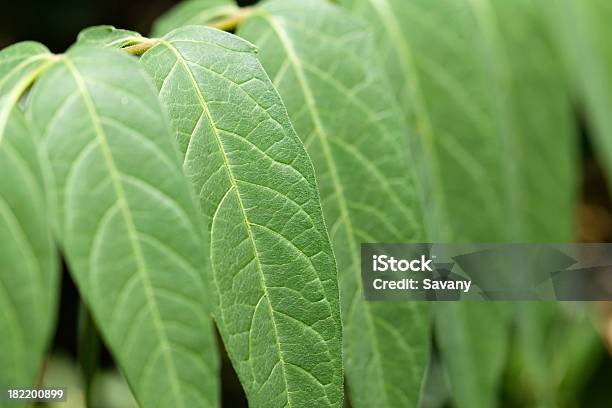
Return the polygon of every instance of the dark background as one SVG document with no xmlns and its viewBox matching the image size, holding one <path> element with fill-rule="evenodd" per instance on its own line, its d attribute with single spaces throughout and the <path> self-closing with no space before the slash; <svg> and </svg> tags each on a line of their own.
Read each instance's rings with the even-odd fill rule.
<svg viewBox="0 0 612 408">
<path fill-rule="evenodd" d="M 146 36 L 149 32 L 152 22 L 164 12 L 180 1 L 173 0 L 19 0 L 0 0 L 0 49 L 17 41 L 34 40 L 44 43 L 51 51 L 58 53 L 62 52 L 75 41 L 78 33 L 82 29 L 93 25 L 108 24 L 121 28 L 134 30 Z M 242 6 L 252 4 L 255 0 L 240 0 L 236 2 Z"/>
<path fill-rule="evenodd" d="M 74 42 L 79 31 L 92 25 L 109 24 L 121 28 L 134 30 L 146 36 L 150 32 L 152 21 L 179 2 L 178 0 L 8 0 L 0 0 L 0 49 L 16 42 L 27 40 L 39 41 L 56 53 L 61 53 Z M 612 242 L 612 207 L 606 182 L 588 141 L 590 132 L 580 119 L 580 106 L 576 110 L 582 136 L 582 183 L 581 202 L 576 210 L 580 221 L 576 231 L 576 240 L 583 242 Z M 70 353 L 73 357 L 77 358 L 77 319 L 79 307 L 78 293 L 64 267 L 60 312 L 57 331 L 53 346 L 54 350 Z M 609 382 L 612 377 L 612 362 L 603 358 L 599 366 L 591 376 L 580 398 L 579 406 L 598 407 L 609 402 Z M 246 399 L 229 361 L 224 355 L 222 368 L 223 384 L 222 398 L 224 407 L 247 407 Z M 113 364 L 108 352 L 103 349 L 100 358 L 103 368 Z M 612 321 L 612 306 L 603 308 L 602 321 Z M 502 405 L 510 407 L 522 405 L 502 394 Z M 253 0 L 238 0 L 239 5 L 244 6 L 257 2 Z M 604 337 L 603 341 L 611 348 L 612 339 Z"/>
</svg>

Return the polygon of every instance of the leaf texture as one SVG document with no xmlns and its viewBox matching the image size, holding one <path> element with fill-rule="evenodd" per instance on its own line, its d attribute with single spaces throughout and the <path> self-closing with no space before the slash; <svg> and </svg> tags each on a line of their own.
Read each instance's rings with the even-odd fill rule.
<svg viewBox="0 0 612 408">
<path fill-rule="evenodd" d="M 40 135 L 50 166 L 57 234 L 65 252 L 71 273 L 96 322 L 142 407 L 174 406 L 179 407 L 213 407 L 219 405 L 218 368 L 205 275 L 207 245 L 192 193 L 182 169 L 175 142 L 172 138 L 165 111 L 161 108 L 150 80 L 135 60 L 115 50 L 77 47 L 66 54 L 37 82 L 28 100 L 27 114 Z"/>
<path fill-rule="evenodd" d="M 512 4 L 497 0 L 442 0 L 432 6 L 429 1 L 369 0 L 343 0 L 356 14 L 368 18 L 379 39 L 379 52 L 407 117 L 418 130 L 429 167 L 430 180 L 435 186 L 431 196 L 441 206 L 437 210 L 437 221 L 431 229 L 439 239 L 458 241 L 486 242 L 516 240 L 565 240 L 571 237 L 573 222 L 572 210 L 576 193 L 574 132 L 564 80 L 559 71 L 560 59 L 551 46 L 550 38 L 536 2 L 522 0 Z"/>
<path fill-rule="evenodd" d="M 215 317 L 230 357 L 253 407 L 339 407 L 342 403 L 341 327 L 335 262 L 323 220 L 312 165 L 290 122 L 282 102 L 257 59 L 253 45 L 230 34 L 204 27 L 191 26 L 173 31 L 142 56 L 141 62 L 157 83 L 160 99 L 166 104 L 184 159 L 184 166 L 195 187 L 202 211 L 210 227 L 212 271 L 218 298 Z"/>
<path fill-rule="evenodd" d="M 57 257 L 47 222 L 47 208 L 42 169 L 36 142 L 18 106 L 18 100 L 32 81 L 52 63 L 53 57 L 45 47 L 37 43 L 26 42 L 14 45 L 0 51 L 0 243 L 0 334 L 0 384 L 13 387 L 33 387 L 43 357 L 54 328 L 57 309 L 58 281 Z"/>
<path fill-rule="evenodd" d="M 177 28 L 188 25 L 204 25 L 214 20 L 222 18 L 230 15 L 238 9 L 235 1 L 231 0 L 187 0 L 180 3 L 155 21 L 152 29 L 151 36 L 157 37 L 162 36 Z"/>
<path fill-rule="evenodd" d="M 430 214 L 428 229 L 432 240 L 447 242 L 524 242 L 535 241 L 562 242 L 572 239 L 576 190 L 575 139 L 570 107 L 558 56 L 552 46 L 538 2 L 523 0 L 511 3 L 495 0 L 445 0 L 436 2 L 389 0 L 342 0 L 343 4 L 368 21 L 376 34 L 379 53 L 408 121 L 418 130 L 420 149 L 423 155 L 420 165 Z M 483 304 L 437 304 L 437 336 L 454 391 L 455 403 L 460 407 L 488 407 L 495 403 L 497 385 L 502 372 L 510 318 L 509 305 L 491 308 Z M 497 347 L 484 347 L 469 338 L 484 339 L 487 335 Z M 471 361 L 464 360 L 465 355 L 482 357 Z"/>
<path fill-rule="evenodd" d="M 345 342 L 344 347 L 349 396 L 354 407 L 395 407 L 416 405 L 428 357 L 429 327 L 428 305 L 413 302 L 369 303 L 362 299 L 360 277 L 360 244 L 366 242 L 420 242 L 425 240 L 420 203 L 410 162 L 407 130 L 395 105 L 391 90 L 377 64 L 370 35 L 363 25 L 338 7 L 322 1 L 268 1 L 239 27 L 238 34 L 258 45 L 260 52 L 259 57 L 283 98 L 295 128 L 305 144 L 314 163 L 323 202 L 323 207 L 337 261 L 340 279 Z"/>
</svg>

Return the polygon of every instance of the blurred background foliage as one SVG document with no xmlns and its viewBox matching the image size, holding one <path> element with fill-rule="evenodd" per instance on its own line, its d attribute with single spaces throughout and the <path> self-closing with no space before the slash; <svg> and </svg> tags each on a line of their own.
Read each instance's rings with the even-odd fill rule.
<svg viewBox="0 0 612 408">
<path fill-rule="evenodd" d="M 612 358 L 612 303 L 599 302 L 586 305 L 567 304 L 567 320 L 582 322 L 569 324 L 562 318 L 553 320 L 553 327 L 532 327 L 545 334 L 539 337 L 548 344 L 542 348 L 551 351 L 545 355 L 518 356 L 519 350 L 530 349 L 516 346 L 521 341 L 516 332 L 508 355 L 499 402 L 502 407 L 524 407 L 551 406 L 542 403 L 547 399 L 539 394 L 546 385 L 532 383 L 533 379 L 543 377 L 534 373 L 544 369 L 557 394 L 555 403 L 565 407 L 608 407 L 612 405 Z M 2 0 L 0 18 L 0 48 L 25 40 L 41 41 L 55 53 L 62 52 L 74 42 L 79 31 L 88 26 L 106 24 L 134 30 L 146 35 L 155 19 L 180 1 L 168 0 L 24 0 L 14 1 Z M 64 386 L 68 388 L 69 402 L 46 406 L 73 408 L 86 406 L 84 383 L 84 376 L 92 376 L 90 406 L 98 408 L 129 408 L 137 406 L 104 345 L 99 345 L 100 366 L 90 372 L 87 366 L 79 365 L 78 360 L 85 361 L 78 348 L 79 328 L 73 323 L 79 320 L 83 324 L 77 291 L 64 267 L 58 327 L 51 352 L 45 362 L 40 384 L 48 386 Z M 612 205 L 607 185 L 600 164 L 594 156 L 589 140 L 590 130 L 583 119 L 582 107 L 576 105 L 575 110 L 581 136 L 581 200 L 576 210 L 579 221 L 575 235 L 578 242 L 612 242 Z M 450 388 L 434 345 L 429 371 L 424 385 L 421 408 L 450 407 Z M 228 360 L 224 358 L 222 370 L 223 406 L 231 407 L 246 406 L 246 399 Z M 250 5 L 256 1 L 237 1 L 240 6 Z"/>
</svg>

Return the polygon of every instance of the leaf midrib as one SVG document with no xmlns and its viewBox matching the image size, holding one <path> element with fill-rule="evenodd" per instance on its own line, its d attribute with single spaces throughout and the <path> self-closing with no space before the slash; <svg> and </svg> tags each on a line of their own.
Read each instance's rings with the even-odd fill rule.
<svg viewBox="0 0 612 408">
<path fill-rule="evenodd" d="M 95 106 L 82 76 L 76 67 L 65 55 L 62 60 L 75 81 L 84 102 L 105 160 L 117 198 L 128 232 L 128 236 L 136 259 L 138 275 L 144 286 L 145 297 L 151 308 L 155 327 L 160 340 L 160 349 L 164 356 L 165 362 L 170 374 L 171 387 L 176 398 L 175 401 L 180 402 L 180 407 L 186 407 L 184 399 L 177 380 L 177 370 L 169 353 L 171 349 L 167 336 L 163 328 L 159 309 L 147 271 L 146 264 L 138 238 L 136 229 L 120 178 L 120 173 L 116 166 L 106 139 L 106 135 L 98 118 Z"/>
<path fill-rule="evenodd" d="M 271 27 L 278 37 L 286 51 L 288 59 L 290 60 L 296 74 L 298 82 L 306 100 L 307 107 L 315 126 L 315 132 L 319 137 L 325 159 L 331 175 L 333 187 L 336 191 L 337 199 L 343 225 L 347 234 L 352 261 L 353 266 L 359 264 L 360 258 L 356 250 L 357 244 L 355 240 L 352 223 L 349 214 L 345 196 L 334 161 L 333 160 L 326 133 L 319 114 L 314 97 L 311 92 L 309 85 L 300 61 L 294 48 L 292 41 L 282 27 L 279 25 L 274 16 L 265 10 L 260 8 L 252 17 L 258 16 L 264 19 Z M 377 361 L 377 367 L 380 374 L 378 377 L 379 386 L 386 401 L 385 406 L 390 406 L 383 382 L 384 374 L 379 354 L 375 352 L 374 355 Z M 374 332 L 374 327 L 368 304 L 363 304 L 368 320 L 368 327 L 370 332 Z M 356 274 L 356 278 L 360 281 L 360 274 L 356 267 L 352 267 Z M 375 343 L 375 349 L 378 350 L 378 345 L 376 336 L 374 334 L 372 342 Z"/>
<path fill-rule="evenodd" d="M 208 121 L 225 166 L 231 186 L 225 194 L 224 199 L 228 196 L 231 190 L 235 190 L 240 212 L 247 230 L 249 241 L 251 245 L 260 279 L 259 280 L 263 294 L 267 300 L 268 310 L 276 340 L 275 344 L 281 365 L 281 369 L 287 397 L 287 403 L 289 407 L 293 406 L 291 401 L 290 392 L 287 379 L 286 366 L 280 345 L 280 339 L 276 322 L 265 280 L 262 266 L 250 223 L 247 217 L 244 205 L 237 184 L 236 178 L 230 165 L 217 128 L 208 107 L 205 99 L 193 74 L 186 61 L 172 43 L 162 38 L 159 43 L 171 51 L 188 76 L 191 85 L 195 91 L 204 114 Z M 193 140 L 193 135 L 189 142 L 190 145 Z M 222 202 L 218 204 L 221 206 Z"/>
</svg>

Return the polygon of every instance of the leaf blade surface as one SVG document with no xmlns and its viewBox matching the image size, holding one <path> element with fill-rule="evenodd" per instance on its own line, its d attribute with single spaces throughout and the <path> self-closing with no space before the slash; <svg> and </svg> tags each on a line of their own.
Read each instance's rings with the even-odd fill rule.
<svg viewBox="0 0 612 408">
<path fill-rule="evenodd" d="M 28 115 L 40 134 L 50 163 L 57 233 L 66 254 L 71 272 L 106 341 L 123 371 L 139 403 L 144 407 L 164 405 L 218 407 L 217 359 L 211 322 L 208 292 L 204 275 L 206 242 L 188 183 L 182 171 L 176 148 L 167 124 L 166 114 L 160 106 L 151 83 L 136 61 L 116 50 L 78 47 L 67 54 L 37 82 L 28 101 Z"/>
<path fill-rule="evenodd" d="M 57 309 L 58 275 L 58 260 L 47 222 L 47 209 L 42 167 L 36 141 L 18 105 L 18 100 L 35 77 L 51 63 L 53 57 L 46 48 L 40 44 L 27 42 L 14 45 L 0 51 L 0 170 L 2 177 L 0 184 L 0 239 L 2 243 L 0 251 L 0 331 L 4 334 L 0 340 L 0 383 L 13 387 L 29 387 L 33 386 L 54 327 Z"/>
<path fill-rule="evenodd" d="M 202 212 L 210 227 L 212 271 L 217 294 L 215 317 L 230 357 L 245 389 L 251 405 L 258 407 L 291 406 L 340 406 L 342 398 L 341 330 L 335 264 L 321 212 L 312 164 L 292 128 L 281 101 L 255 56 L 253 46 L 235 36 L 210 28 L 190 26 L 171 32 L 142 56 L 141 61 L 156 83 L 160 98 L 166 104 L 183 156 L 185 169 L 197 191 Z"/>
<path fill-rule="evenodd" d="M 410 158 L 405 127 L 390 95 L 391 91 L 375 61 L 371 39 L 363 26 L 337 7 L 316 1 L 277 1 L 266 3 L 239 27 L 238 34 L 255 43 L 260 49 L 260 58 L 284 100 L 293 123 L 313 160 L 322 196 L 325 218 L 329 226 L 339 271 L 345 339 L 345 362 L 349 393 L 353 405 L 358 407 L 379 406 L 416 406 L 428 355 L 429 331 L 429 306 L 415 302 L 395 303 L 367 303 L 361 297 L 360 268 L 360 242 L 417 242 L 425 239 L 423 221 L 413 173 L 408 165 Z"/>
<path fill-rule="evenodd" d="M 539 5 L 534 2 L 475 1 L 407 2 L 392 0 L 343 0 L 343 4 L 370 23 L 376 34 L 379 53 L 407 119 L 418 131 L 424 159 L 420 166 L 429 189 L 423 192 L 430 204 L 429 232 L 433 241 L 452 242 L 555 242 L 571 240 L 574 221 L 573 210 L 576 196 L 575 137 L 567 91 L 559 69 L 560 61 L 552 47 Z M 495 401 L 497 384 L 501 376 L 511 313 L 502 310 L 503 306 L 490 309 L 485 317 L 484 305 L 458 304 L 438 305 L 436 328 L 443 356 L 451 376 L 456 404 L 467 407 L 488 406 Z M 481 369 L 463 369 L 462 354 L 479 355 L 481 348 L 474 342 L 465 340 L 473 334 L 478 338 L 486 333 L 496 338 L 497 349 L 487 348 L 489 356 L 476 360 Z M 455 352 L 459 347 L 465 347 L 464 353 Z M 455 320 L 444 316 L 459 316 Z"/>
</svg>

